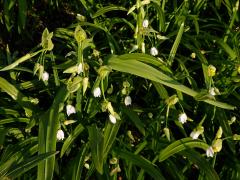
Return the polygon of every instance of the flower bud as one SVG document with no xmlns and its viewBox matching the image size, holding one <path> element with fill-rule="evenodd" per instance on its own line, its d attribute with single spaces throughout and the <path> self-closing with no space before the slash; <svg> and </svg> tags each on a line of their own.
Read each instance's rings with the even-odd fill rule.
<svg viewBox="0 0 240 180">
<path fill-rule="evenodd" d="M 209 65 L 208 68 L 208 76 L 211 77 L 215 76 L 216 72 L 216 67 L 212 65 Z"/>
</svg>

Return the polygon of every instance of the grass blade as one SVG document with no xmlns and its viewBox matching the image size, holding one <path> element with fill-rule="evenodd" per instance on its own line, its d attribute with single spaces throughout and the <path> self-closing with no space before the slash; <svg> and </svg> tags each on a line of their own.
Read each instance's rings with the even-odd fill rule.
<svg viewBox="0 0 240 180">
<path fill-rule="evenodd" d="M 159 157 L 159 161 L 163 161 L 170 157 L 171 156 L 182 151 L 186 149 L 193 148 L 200 148 L 204 150 L 205 150 L 210 146 L 204 142 L 200 140 L 194 140 L 191 138 L 184 138 L 179 140 L 178 140 L 174 142 L 168 146 L 164 149 L 160 151 Z"/>
<path fill-rule="evenodd" d="M 69 147 L 79 135 L 84 129 L 83 125 L 81 124 L 79 124 L 74 130 L 72 134 L 70 134 L 66 140 L 65 140 L 61 150 L 61 152 L 60 156 L 61 158 Z"/>
<path fill-rule="evenodd" d="M 115 151 L 117 155 L 126 160 L 138 166 L 144 170 L 152 177 L 156 180 L 163 180 L 165 179 L 160 171 L 150 162 L 144 158 L 138 155 L 136 155 L 125 150 L 117 149 Z"/>
</svg>

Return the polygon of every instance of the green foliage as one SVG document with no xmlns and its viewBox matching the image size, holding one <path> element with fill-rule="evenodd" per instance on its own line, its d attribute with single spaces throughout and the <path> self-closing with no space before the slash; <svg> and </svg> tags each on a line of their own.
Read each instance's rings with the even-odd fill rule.
<svg viewBox="0 0 240 180">
<path fill-rule="evenodd" d="M 226 0 L 198 0 L 194 1 L 182 0 L 159 1 L 155 0 L 121 0 L 117 2 L 85 0 L 73 1 L 44 0 L 40 1 L 12 0 L 6 1 L 0 0 L 0 32 L 0 162 L 0 179 L 37 179 L 41 180 L 62 179 L 174 179 L 239 179 L 240 166 L 239 155 L 239 140 L 240 132 L 239 123 L 240 61 L 239 0 L 230 1 Z"/>
</svg>

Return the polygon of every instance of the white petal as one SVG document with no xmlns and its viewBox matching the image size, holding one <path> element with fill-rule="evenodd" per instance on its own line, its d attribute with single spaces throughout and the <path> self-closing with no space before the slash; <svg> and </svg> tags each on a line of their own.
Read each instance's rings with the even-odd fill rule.
<svg viewBox="0 0 240 180">
<path fill-rule="evenodd" d="M 178 120 L 183 124 L 187 122 L 187 117 L 186 113 L 181 113 L 179 116 Z"/>
<path fill-rule="evenodd" d="M 192 131 L 190 135 L 191 138 L 192 136 L 192 139 L 198 139 L 198 138 L 200 134 L 198 131 Z"/>
<path fill-rule="evenodd" d="M 148 27 L 149 23 L 149 21 L 145 19 L 142 24 L 143 27 L 146 28 Z"/>
<path fill-rule="evenodd" d="M 48 81 L 49 77 L 49 73 L 45 71 L 44 71 L 42 75 L 42 80 L 44 81 Z"/>
<path fill-rule="evenodd" d="M 206 156 L 209 157 L 213 157 L 214 153 L 213 148 L 210 146 L 206 151 Z"/>
<path fill-rule="evenodd" d="M 57 140 L 63 140 L 64 138 L 64 133 L 61 129 L 57 131 Z"/>
<path fill-rule="evenodd" d="M 67 105 L 66 107 L 67 115 L 70 116 L 72 114 L 76 113 L 75 107 L 71 105 Z"/>
<path fill-rule="evenodd" d="M 83 65 L 84 64 L 80 63 L 77 68 L 77 73 L 79 74 L 83 72 Z"/>
<path fill-rule="evenodd" d="M 109 114 L 109 119 L 111 123 L 115 124 L 116 122 L 116 118 L 111 114 Z"/>
<path fill-rule="evenodd" d="M 131 105 L 132 101 L 131 97 L 130 96 L 126 96 L 124 100 L 125 105 L 127 106 Z"/>
<path fill-rule="evenodd" d="M 150 54 L 153 56 L 159 55 L 158 54 L 158 49 L 157 51 L 156 47 L 152 47 L 150 50 Z"/>
<path fill-rule="evenodd" d="M 100 97 L 101 95 L 101 89 L 98 87 L 94 89 L 93 93 L 94 97 Z"/>
</svg>

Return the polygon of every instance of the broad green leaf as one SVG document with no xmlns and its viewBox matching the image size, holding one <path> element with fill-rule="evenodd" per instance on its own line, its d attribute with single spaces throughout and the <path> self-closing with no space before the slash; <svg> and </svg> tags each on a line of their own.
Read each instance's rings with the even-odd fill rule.
<svg viewBox="0 0 240 180">
<path fill-rule="evenodd" d="M 191 138 L 187 137 L 189 138 L 184 138 L 176 141 L 169 145 L 164 149 L 160 151 L 159 157 L 159 161 L 163 161 L 170 157 L 171 156 L 184 150 L 191 148 L 200 148 L 204 150 L 205 150 L 210 146 L 204 142 L 200 140 L 195 140 Z"/>
<path fill-rule="evenodd" d="M 37 155 L 36 156 L 25 160 L 19 164 L 15 166 L 10 170 L 9 171 L 6 175 L 7 177 L 12 178 L 16 178 L 22 174 L 26 172 L 34 167 L 38 165 L 38 163 L 51 157 L 58 153 L 59 152 L 48 152 L 48 153 Z"/>
<path fill-rule="evenodd" d="M 108 60 L 108 64 L 111 68 L 115 70 L 132 74 L 148 79 L 154 81 L 158 82 L 162 84 L 170 87 L 186 94 L 195 97 L 198 93 L 195 91 L 181 84 L 169 76 L 156 69 L 149 65 L 141 62 L 142 58 L 139 54 L 129 54 L 128 57 L 130 58 L 126 59 L 122 59 L 121 57 L 125 55 L 119 56 L 113 56 Z M 213 100 L 209 99 L 203 101 L 206 102 L 215 106 L 226 109 L 231 109 L 232 111 L 235 107 L 231 105 Z M 157 60 L 153 57 L 149 56 L 149 62 L 152 58 L 154 60 L 152 61 Z"/>
<path fill-rule="evenodd" d="M 49 152 L 56 151 L 56 146 L 57 138 L 56 140 L 57 132 L 57 131 L 59 127 L 59 113 L 62 109 L 60 108 L 64 105 L 63 104 L 69 95 L 69 93 L 66 86 L 62 84 L 62 87 L 61 87 L 56 95 L 52 105 L 51 106 L 40 118 L 39 123 L 39 131 L 38 135 L 39 141 L 39 154 L 41 154 Z M 55 161 L 55 156 L 49 158 L 43 162 L 39 163 L 38 168 L 38 180 L 42 180 L 43 179 L 47 180 L 51 180 L 53 176 Z"/>
<path fill-rule="evenodd" d="M 103 174 L 103 165 L 104 147 L 104 138 L 100 130 L 95 126 L 90 126 L 92 127 L 88 127 L 89 135 L 89 140 L 91 151 L 92 159 L 94 163 L 95 167 L 100 174 Z"/>
<path fill-rule="evenodd" d="M 80 123 L 68 137 L 64 142 L 63 146 L 62 147 L 60 156 L 61 158 L 69 147 L 84 129 L 83 125 L 81 124 Z"/>
<path fill-rule="evenodd" d="M 126 161 L 130 162 L 135 165 L 136 165 L 146 171 L 150 176 L 156 180 L 163 180 L 165 179 L 159 169 L 156 169 L 158 168 L 153 165 L 155 164 L 153 164 L 146 159 L 138 155 L 136 155 L 132 153 L 125 150 L 118 149 L 114 149 L 115 153 L 121 158 L 126 160 Z"/>
<path fill-rule="evenodd" d="M 117 11 L 115 10 L 122 11 L 128 11 L 123 7 L 116 6 L 110 5 L 112 6 L 107 6 L 102 8 L 96 12 L 93 16 L 93 18 L 95 18 L 104 14 L 111 11 Z"/>
<path fill-rule="evenodd" d="M 144 124 L 139 118 L 136 112 L 134 112 L 134 111 L 124 107 L 122 108 L 123 114 L 124 112 L 135 125 L 137 128 L 142 134 L 143 135 L 145 136 L 145 131 Z"/>
</svg>

